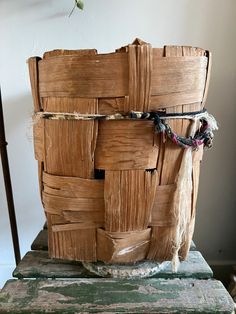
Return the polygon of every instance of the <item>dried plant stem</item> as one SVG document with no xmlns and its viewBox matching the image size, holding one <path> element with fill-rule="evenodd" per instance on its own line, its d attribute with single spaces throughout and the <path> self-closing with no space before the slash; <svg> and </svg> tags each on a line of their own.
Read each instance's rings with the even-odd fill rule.
<svg viewBox="0 0 236 314">
<path fill-rule="evenodd" d="M 71 16 L 73 13 L 76 7 L 76 1 L 74 5 L 74 6 L 71 11 L 68 17 L 72 17 Z"/>
</svg>

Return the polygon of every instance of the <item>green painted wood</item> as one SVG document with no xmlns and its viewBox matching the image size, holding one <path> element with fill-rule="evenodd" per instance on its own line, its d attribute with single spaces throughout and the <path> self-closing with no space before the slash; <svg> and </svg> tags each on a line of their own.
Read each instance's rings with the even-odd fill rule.
<svg viewBox="0 0 236 314">
<path fill-rule="evenodd" d="M 81 262 L 72 261 L 57 259 L 52 259 L 48 257 L 48 251 L 30 251 L 23 257 L 21 261 L 16 268 L 13 273 L 13 277 L 20 278 L 18 279 L 27 278 L 75 278 L 98 277 L 91 273 L 83 267 Z"/>
<path fill-rule="evenodd" d="M 188 278 L 205 279 L 209 279 L 213 277 L 213 273 L 210 267 L 205 260 L 200 252 L 196 251 L 189 251 L 188 258 L 184 261 L 180 263 L 177 273 L 174 273 L 172 270 L 171 264 L 165 269 L 156 276 L 159 278 Z"/>
<path fill-rule="evenodd" d="M 30 251 L 24 256 L 22 260 L 13 272 L 13 276 L 17 278 L 76 278 L 97 277 L 97 276 L 85 269 L 80 262 L 70 261 L 55 259 L 50 259 L 48 256 L 48 252 L 44 251 Z M 213 275 L 212 271 L 202 256 L 200 252 L 196 251 L 189 252 L 188 260 L 180 263 L 179 269 L 177 273 L 174 273 L 171 268 L 171 264 L 168 265 L 157 274 L 153 277 L 158 278 L 191 278 L 204 279 L 211 278 Z"/>
<path fill-rule="evenodd" d="M 61 280 L 9 280 L 0 294 L 0 313 L 102 313 L 176 313 L 219 313 L 232 314 L 234 307 L 234 303 L 228 293 L 220 282 L 213 280 L 173 279 L 169 280 L 161 279 L 125 280 L 106 279 L 97 279 Z"/>
<path fill-rule="evenodd" d="M 43 228 L 45 228 L 39 232 L 32 244 L 31 247 L 32 250 L 43 250 L 47 251 L 48 249 L 48 236 L 47 223 L 45 223 Z M 197 251 L 196 246 L 193 241 L 191 242 L 190 251 Z"/>
</svg>

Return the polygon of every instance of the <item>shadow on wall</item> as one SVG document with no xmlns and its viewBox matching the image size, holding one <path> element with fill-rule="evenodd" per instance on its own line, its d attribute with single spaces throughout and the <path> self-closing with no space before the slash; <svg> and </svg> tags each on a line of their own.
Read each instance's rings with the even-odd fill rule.
<svg viewBox="0 0 236 314">
<path fill-rule="evenodd" d="M 7 20 L 8 16 L 14 17 L 22 13 L 32 15 L 30 14 L 34 15 L 36 10 L 40 12 L 43 11 L 44 14 L 43 14 L 41 18 L 37 18 L 36 20 L 41 21 L 55 19 L 60 18 L 64 18 L 69 17 L 69 14 L 74 5 L 73 0 L 68 1 L 68 7 L 67 9 L 60 6 L 60 2 L 59 4 L 57 0 L 57 7 L 55 4 L 56 2 L 53 0 L 37 0 L 32 1 L 30 0 L 22 2 L 22 1 L 15 0 L 10 2 L 12 3 L 3 8 L 5 11 L 3 17 L 4 19 L 4 15 Z M 53 13 L 56 8 L 57 12 Z"/>
<path fill-rule="evenodd" d="M 26 1 L 10 0 L 7 6 L 4 6 L 5 12 L 5 17 L 8 18 L 8 16 L 17 15 L 22 14 L 20 13 L 29 11 L 28 13 L 32 13 L 30 11 L 34 11 L 45 6 L 46 7 L 50 7 L 54 1 L 55 0 L 33 0 L 35 1 L 28 0 Z M 6 0 L 2 1 L 0 1 L 4 3 Z"/>
</svg>

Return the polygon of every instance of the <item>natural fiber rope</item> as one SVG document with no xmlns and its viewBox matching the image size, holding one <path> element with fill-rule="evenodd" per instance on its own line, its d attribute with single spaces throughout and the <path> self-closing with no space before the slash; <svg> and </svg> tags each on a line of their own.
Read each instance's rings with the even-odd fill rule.
<svg viewBox="0 0 236 314">
<path fill-rule="evenodd" d="M 166 134 L 170 138 L 172 142 L 183 148 L 190 148 L 195 149 L 204 143 L 204 146 L 209 148 L 212 147 L 212 143 L 214 136 L 213 131 L 218 129 L 217 123 L 214 117 L 207 112 L 205 108 L 203 110 L 194 112 L 178 113 L 166 113 L 165 111 L 149 112 L 140 112 L 132 111 L 127 115 L 123 115 L 119 113 L 112 115 L 90 114 L 83 114 L 75 112 L 74 113 L 54 112 L 39 112 L 35 113 L 34 118 L 36 121 L 41 118 L 43 119 L 56 120 L 111 120 L 134 119 L 139 119 L 152 120 L 154 123 L 156 132 L 159 133 Z M 164 120 L 168 120 L 170 119 L 186 119 L 191 120 L 200 121 L 200 126 L 198 130 L 194 136 L 184 137 L 176 134 L 171 128 Z"/>
<path fill-rule="evenodd" d="M 54 120 L 109 120 L 132 119 L 147 119 L 152 120 L 157 114 L 161 120 L 168 119 L 191 119 L 204 117 L 206 113 L 206 109 L 202 109 L 204 110 L 194 112 L 178 113 L 165 113 L 164 111 L 148 112 L 142 112 L 132 111 L 126 115 L 118 113 L 112 115 L 90 114 L 83 114 L 75 112 L 74 113 L 60 112 L 43 112 L 43 111 L 35 113 L 36 117 L 45 119 Z"/>
</svg>

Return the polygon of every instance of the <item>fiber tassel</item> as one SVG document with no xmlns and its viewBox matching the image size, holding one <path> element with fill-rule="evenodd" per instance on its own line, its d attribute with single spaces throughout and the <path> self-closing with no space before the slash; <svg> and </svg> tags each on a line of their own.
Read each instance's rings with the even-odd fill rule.
<svg viewBox="0 0 236 314">
<path fill-rule="evenodd" d="M 176 250 L 174 257 L 173 255 L 172 264 L 172 272 L 176 273 L 178 270 L 180 264 L 179 255 L 178 257 L 178 253 Z"/>
<path fill-rule="evenodd" d="M 176 232 L 175 243 L 173 247 L 174 253 L 172 260 L 172 268 L 175 273 L 178 269 L 179 261 L 179 251 L 182 245 L 186 230 L 187 230 L 187 226 L 190 220 L 190 214 L 186 209 L 191 208 L 192 196 L 192 150 L 188 149 L 189 150 L 184 150 L 181 164 L 177 181 L 177 190 L 175 195 L 175 199 L 174 201 L 176 205 L 175 210 L 176 215 L 176 219 L 178 222 L 178 226 Z M 196 121 L 193 121 L 190 132 L 190 136 L 195 132 L 196 126 Z"/>
</svg>

